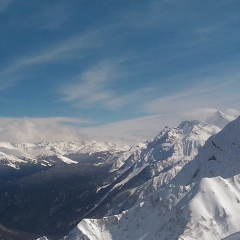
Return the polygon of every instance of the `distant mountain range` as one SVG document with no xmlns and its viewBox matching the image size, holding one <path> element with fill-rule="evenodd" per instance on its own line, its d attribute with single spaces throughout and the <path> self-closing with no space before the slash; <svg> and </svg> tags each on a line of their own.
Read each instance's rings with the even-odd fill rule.
<svg viewBox="0 0 240 240">
<path fill-rule="evenodd" d="M 63 239 L 72 240 L 76 239 L 105 240 L 110 239 L 117 240 L 134 239 L 221 239 L 240 231 L 240 227 L 237 212 L 240 196 L 238 180 L 238 161 L 240 161 L 240 120 L 217 111 L 204 122 L 195 121 L 183 121 L 178 127 L 172 128 L 166 127 L 153 139 L 133 147 L 107 142 L 88 141 L 76 142 L 22 143 L 0 143 L 0 235 L 4 239 L 33 239 L 46 235 L 40 239 Z"/>
<path fill-rule="evenodd" d="M 74 164 L 79 163 L 65 156 L 70 156 L 74 158 L 73 154 L 74 155 L 80 155 L 87 154 L 91 155 L 92 153 L 99 152 L 105 152 L 116 153 L 124 151 L 129 150 L 130 147 L 126 145 L 121 145 L 114 143 L 108 142 L 86 141 L 79 142 L 75 141 L 70 141 L 64 142 L 58 141 L 60 142 L 51 142 L 29 143 L 14 143 L 0 142 L 0 162 L 5 165 L 16 169 L 20 168 L 22 164 L 26 163 L 30 163 L 43 166 L 51 166 L 59 162 L 63 162 L 67 164 Z"/>
</svg>

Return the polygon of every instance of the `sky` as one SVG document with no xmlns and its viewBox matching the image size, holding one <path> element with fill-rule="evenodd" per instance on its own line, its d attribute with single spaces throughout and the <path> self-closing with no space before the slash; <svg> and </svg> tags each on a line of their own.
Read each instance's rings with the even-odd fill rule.
<svg viewBox="0 0 240 240">
<path fill-rule="evenodd" d="M 229 114 L 239 115 L 240 106 L 240 33 L 239 29 L 240 17 L 239 11 L 240 5 L 239 0 L 182 0 L 120 0 L 51 0 L 34 1 L 30 0 L 0 0 L 0 110 L 0 141 L 20 141 L 73 140 L 91 137 L 113 137 L 144 139 L 158 133 L 165 125 L 176 126 L 184 119 L 202 119 L 217 109 Z"/>
</svg>

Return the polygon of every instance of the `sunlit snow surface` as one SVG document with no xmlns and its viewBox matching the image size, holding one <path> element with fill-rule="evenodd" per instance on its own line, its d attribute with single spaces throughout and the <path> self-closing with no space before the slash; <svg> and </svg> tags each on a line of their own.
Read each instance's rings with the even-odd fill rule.
<svg viewBox="0 0 240 240">
<path fill-rule="evenodd" d="M 108 142 L 86 141 L 79 142 L 75 141 L 70 141 L 64 142 L 58 141 L 60 142 L 24 143 L 14 143 L 0 142 L 0 162 L 8 166 L 13 168 L 18 169 L 20 164 L 25 163 L 30 163 L 37 164 L 40 162 L 42 166 L 51 166 L 52 163 L 46 160 L 47 159 L 43 160 L 44 157 L 51 156 L 55 156 L 61 161 L 67 164 L 76 164 L 77 162 L 73 160 L 66 157 L 66 155 L 75 154 L 91 154 L 97 152 L 103 152 L 107 151 L 113 153 L 123 152 L 129 149 L 130 147 L 126 145 L 122 145 L 114 143 Z"/>
<path fill-rule="evenodd" d="M 162 239 L 181 239 L 188 240 L 197 239 L 226 240 L 239 239 L 240 223 L 240 147 L 240 117 L 227 126 L 218 134 L 210 138 L 194 160 L 185 165 L 183 169 L 178 174 L 164 189 L 157 190 L 144 199 L 144 200 L 130 209 L 120 214 L 99 219 L 84 219 L 78 225 L 65 239 L 68 240 L 79 239 L 102 240 L 149 239 L 153 240 Z M 181 179 L 185 180 L 187 186 L 179 185 L 185 182 Z"/>
</svg>

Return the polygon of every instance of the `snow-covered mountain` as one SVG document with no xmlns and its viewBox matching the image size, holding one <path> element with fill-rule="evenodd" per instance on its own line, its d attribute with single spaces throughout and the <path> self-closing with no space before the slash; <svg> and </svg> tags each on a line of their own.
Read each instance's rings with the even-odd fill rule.
<svg viewBox="0 0 240 240">
<path fill-rule="evenodd" d="M 125 165 L 135 164 L 135 168 L 141 168 L 142 166 L 151 165 L 151 176 L 155 176 L 160 174 L 163 170 L 177 164 L 180 160 L 188 161 L 192 159 L 198 153 L 198 149 L 203 146 L 206 140 L 211 136 L 215 134 L 221 130 L 221 129 L 215 126 L 197 121 L 196 119 L 192 121 L 183 121 L 178 127 L 172 128 L 166 127 L 152 140 L 147 143 L 145 147 L 140 148 L 140 151 L 135 152 L 126 162 Z"/>
<path fill-rule="evenodd" d="M 49 236 L 54 235 L 54 240 L 67 234 L 83 217 L 101 217 L 116 214 L 136 206 L 159 188 L 165 185 L 181 170 L 182 166 L 191 160 L 197 153 L 198 148 L 203 145 L 206 139 L 220 130 L 214 126 L 196 121 L 185 121 L 175 128 L 164 128 L 157 137 L 152 140 L 134 147 L 127 151 L 125 146 L 115 146 L 108 152 L 100 145 L 105 152 L 93 152 L 94 147 L 89 147 L 90 152 L 84 148 L 80 151 L 80 146 L 71 142 L 28 144 L 4 144 L 5 149 L 18 150 L 16 155 L 19 159 L 19 151 L 24 152 L 25 158 L 37 156 L 37 162 L 42 164 L 41 159 L 50 162 L 49 159 L 56 162 L 50 166 L 43 166 L 45 170 L 32 173 L 6 184 L 0 192 L 0 222 L 8 227 L 13 227 L 22 231 L 28 232 L 30 222 L 32 232 Z M 59 155 L 77 162 L 76 164 L 59 164 Z M 32 223 L 32 218 L 37 215 L 39 211 L 41 212 L 35 224 Z M 42 200 L 36 209 L 33 203 L 38 202 L 38 198 Z M 10 211 L 14 208 L 14 214 Z M 14 201 L 17 197 L 18 202 Z"/>
<path fill-rule="evenodd" d="M 208 117 L 205 121 L 205 122 L 216 126 L 220 128 L 222 128 L 226 126 L 227 124 L 235 119 L 236 119 L 236 117 L 224 114 L 224 113 L 220 111 L 216 111 L 214 112 L 209 116 Z"/>
<path fill-rule="evenodd" d="M 97 152 L 112 152 L 110 153 L 124 152 L 128 151 L 130 147 L 128 145 L 118 144 L 110 142 L 94 141 L 61 141 L 57 142 L 24 143 L 16 143 L 0 142 L 0 163 L 18 169 L 21 164 L 31 163 L 34 164 L 39 164 L 43 166 L 50 166 L 57 162 L 64 162 L 70 164 L 76 163 L 76 161 L 67 157 L 74 154 L 89 154 Z M 173 149 L 173 154 L 179 158 L 181 156 L 188 156 L 196 154 L 196 150 L 199 146 L 190 146 L 195 143 L 201 145 L 211 135 L 219 131 L 216 127 L 214 130 L 210 129 L 202 129 L 202 132 L 200 124 L 196 130 L 197 120 L 195 123 L 195 129 L 191 130 L 191 126 L 188 126 L 189 122 L 185 120 L 179 128 L 174 128 L 169 132 L 170 128 L 166 127 L 153 141 L 149 141 L 149 143 L 140 144 L 136 149 L 138 149 L 132 159 L 133 162 L 137 161 L 141 163 L 143 158 L 145 162 L 160 160 L 160 158 L 168 161 L 170 153 L 170 148 Z M 235 119 L 235 117 L 226 115 L 218 110 L 206 119 L 206 123 L 222 128 L 231 121 Z M 185 145 L 189 143 L 189 146 L 180 146 L 181 149 L 177 150 L 177 144 L 172 143 L 171 136 L 174 140 L 174 135 L 180 133 L 175 133 L 175 131 L 183 131 L 183 136 L 176 137 L 176 139 L 185 138 Z M 127 155 L 122 158 L 119 158 L 113 166 L 113 168 L 117 169 L 123 165 Z M 154 147 L 157 143 L 158 139 L 161 139 L 163 145 L 160 144 L 159 147 Z M 48 160 L 43 157 L 55 156 L 55 159 Z M 157 152 L 159 148 L 163 148 L 162 153 Z M 170 135 L 164 139 L 162 135 L 166 134 Z M 191 152 L 186 153 L 181 152 L 182 150 Z M 197 141 L 194 140 L 194 134 L 199 136 L 195 137 Z M 149 153 L 149 149 L 155 149 L 150 152 Z M 129 152 L 134 152 L 134 148 Z M 138 153 L 142 156 L 137 157 Z M 190 136 L 192 130 L 193 132 L 192 136 Z M 167 143 L 163 143 L 165 139 Z M 141 159 L 139 161 L 135 158 Z M 191 131 L 188 133 L 185 131 Z M 199 140 L 202 143 L 198 143 Z M 194 121 L 192 121 L 193 125 Z"/>
<path fill-rule="evenodd" d="M 171 179 L 175 177 L 185 164 L 192 160 L 196 155 L 199 149 L 211 135 L 215 134 L 221 130 L 219 128 L 209 124 L 198 122 L 200 121 L 183 121 L 178 127 L 174 128 L 165 127 L 154 139 L 144 144 L 141 144 L 125 162 L 119 170 L 125 173 L 123 178 L 107 193 L 96 214 L 98 217 L 106 215 L 117 214 L 124 210 L 128 209 L 141 199 L 141 200 L 150 194 L 168 183 Z"/>
<path fill-rule="evenodd" d="M 152 224 L 163 212 L 176 211 L 177 202 L 189 204 L 184 197 L 191 191 L 196 191 L 199 181 L 195 181 L 203 173 L 199 166 L 205 164 L 198 160 L 194 160 L 199 150 L 210 136 L 217 134 L 222 129 L 211 124 L 195 121 L 183 121 L 178 127 L 172 128 L 166 127 L 152 140 L 139 144 L 131 149 L 127 146 L 106 142 L 87 141 L 79 142 L 54 142 L 30 144 L 26 143 L 0 143 L 0 180 L 4 183 L 0 188 L 0 234 L 4 234 L 12 229 L 18 233 L 18 237 L 12 239 L 28 239 L 25 234 L 30 232 L 40 236 L 46 235 L 55 240 L 64 236 L 80 222 L 76 228 L 65 239 L 115 239 L 114 233 L 127 239 L 151 239 L 158 239 L 159 226 L 164 229 L 172 224 L 166 223 L 167 219 L 174 222 L 175 212 L 165 216 L 158 225 Z M 138 230 L 136 235 L 130 235 L 127 225 Z M 184 231 L 182 222 L 178 227 L 180 234 Z M 187 224 L 189 219 L 184 216 L 181 221 Z M 116 220 L 124 224 L 116 228 Z M 136 226 L 128 222 L 129 218 L 133 222 L 139 222 Z M 171 239 L 169 233 L 165 232 L 166 239 Z M 162 207 L 158 206 L 157 202 L 163 202 Z M 219 146 L 218 142 L 214 140 L 214 145 Z M 2 232 L 1 223 L 6 230 Z M 38 201 L 38 209 L 34 206 Z M 225 116 L 219 115 L 218 120 Z M 110 219 L 115 219 L 113 225 Z M 210 155 L 210 159 L 217 157 Z M 96 230 L 89 230 L 92 226 Z M 101 220 L 89 220 L 97 218 Z M 157 205 L 159 210 L 154 209 Z M 34 221 L 35 216 L 39 217 Z M 104 228 L 99 230 L 100 226 Z"/>
<path fill-rule="evenodd" d="M 86 141 L 82 142 L 69 142 L 59 142 L 37 143 L 32 144 L 26 143 L 0 143 L 0 237 L 6 240 L 10 239 L 19 240 L 35 239 L 43 234 L 54 235 L 55 239 L 63 236 L 69 232 L 95 205 L 103 196 L 108 189 L 104 189 L 105 182 L 109 182 L 114 185 L 119 173 L 111 171 L 113 165 L 118 158 L 127 159 L 130 154 L 128 146 L 107 142 Z M 102 191 L 96 190 L 102 187 Z M 36 237 L 31 236 L 33 232 Z"/>
<path fill-rule="evenodd" d="M 84 239 L 97 240 L 101 240 L 149 239 L 153 240 L 158 239 L 214 239 L 218 240 L 223 239 L 235 239 L 239 235 L 240 227 L 240 218 L 238 213 L 240 210 L 240 117 L 230 123 L 218 134 L 209 138 L 204 146 L 200 150 L 195 159 L 186 164 L 170 182 L 163 188 L 159 188 L 129 209 L 119 214 L 105 217 L 100 219 L 83 219 L 73 231 L 63 239 L 70 240 Z"/>
<path fill-rule="evenodd" d="M 51 166 L 57 163 L 62 162 L 69 164 L 76 164 L 79 162 L 74 159 L 74 155 L 92 154 L 99 152 L 108 152 L 112 154 L 115 154 L 129 150 L 130 147 L 126 145 L 122 145 L 110 142 L 84 141 L 79 142 L 75 141 L 60 141 L 56 142 L 52 142 L 30 143 L 16 143 L 0 142 L 0 163 L 7 166 L 12 168 L 19 169 L 21 165 L 25 164 L 35 164 L 43 166 Z"/>
</svg>

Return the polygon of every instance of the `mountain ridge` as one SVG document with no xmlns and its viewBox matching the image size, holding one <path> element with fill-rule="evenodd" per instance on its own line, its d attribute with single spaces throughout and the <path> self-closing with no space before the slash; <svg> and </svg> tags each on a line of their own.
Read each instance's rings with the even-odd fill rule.
<svg viewBox="0 0 240 240">
<path fill-rule="evenodd" d="M 195 169 L 192 169 L 192 183 L 185 185 L 178 185 L 168 184 L 165 188 L 159 189 L 151 194 L 144 200 L 134 207 L 119 214 L 99 219 L 84 219 L 78 225 L 70 234 L 64 238 L 66 240 L 87 238 L 91 240 L 112 239 L 116 240 L 129 239 L 212 239 L 218 240 L 236 235 L 240 229 L 240 220 L 237 209 L 240 209 L 240 172 L 238 167 L 240 158 L 240 116 L 228 125 L 215 136 L 212 136 L 200 150 L 197 156 L 193 161 L 197 164 L 198 171 L 194 174 Z M 214 151 L 216 159 L 209 159 Z M 224 174 L 226 167 L 231 169 Z M 176 177 L 185 173 L 180 171 Z M 219 163 L 223 165 L 220 168 L 216 167 Z M 184 168 L 191 166 L 189 162 Z M 159 219 L 156 223 L 155 219 Z"/>
</svg>

